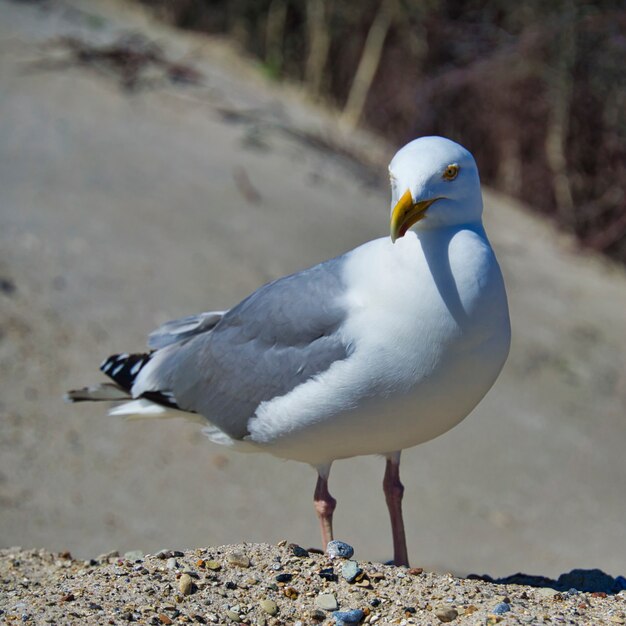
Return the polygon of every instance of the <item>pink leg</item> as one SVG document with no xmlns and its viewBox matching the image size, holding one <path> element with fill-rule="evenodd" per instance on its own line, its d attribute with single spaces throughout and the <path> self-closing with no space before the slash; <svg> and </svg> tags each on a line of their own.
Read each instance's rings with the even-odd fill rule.
<svg viewBox="0 0 626 626">
<path fill-rule="evenodd" d="M 383 482 L 383 487 L 391 521 L 394 553 L 394 563 L 398 566 L 404 565 L 408 566 L 408 557 L 403 519 L 402 514 L 402 500 L 404 489 L 399 476 L 400 452 L 396 452 L 387 457 L 385 474 Z"/>
<path fill-rule="evenodd" d="M 331 495 L 328 490 L 328 477 L 331 465 L 318 468 L 318 478 L 314 494 L 314 504 L 320 523 L 323 549 L 325 550 L 328 542 L 333 539 L 332 522 L 333 513 L 336 505 L 336 501 Z"/>
</svg>

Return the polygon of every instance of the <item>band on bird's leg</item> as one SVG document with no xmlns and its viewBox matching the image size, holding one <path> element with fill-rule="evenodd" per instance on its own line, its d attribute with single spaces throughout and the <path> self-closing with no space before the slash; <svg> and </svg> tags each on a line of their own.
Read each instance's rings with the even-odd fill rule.
<svg viewBox="0 0 626 626">
<path fill-rule="evenodd" d="M 392 531 L 394 555 L 394 564 L 398 566 L 404 565 L 409 566 L 405 532 L 402 513 L 402 500 L 404 491 L 404 487 L 400 480 L 399 474 L 400 452 L 396 452 L 387 456 L 385 473 L 383 483 L 383 488 L 390 517 Z"/>
</svg>

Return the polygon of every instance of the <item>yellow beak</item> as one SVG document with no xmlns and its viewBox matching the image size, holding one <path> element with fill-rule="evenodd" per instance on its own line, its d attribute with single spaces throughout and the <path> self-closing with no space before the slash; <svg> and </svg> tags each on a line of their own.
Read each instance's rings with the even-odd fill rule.
<svg viewBox="0 0 626 626">
<path fill-rule="evenodd" d="M 426 211 L 438 198 L 414 202 L 411 194 L 408 189 L 400 199 L 393 209 L 391 216 L 390 229 L 391 240 L 395 243 L 396 239 L 405 235 L 409 228 L 426 216 Z"/>
</svg>

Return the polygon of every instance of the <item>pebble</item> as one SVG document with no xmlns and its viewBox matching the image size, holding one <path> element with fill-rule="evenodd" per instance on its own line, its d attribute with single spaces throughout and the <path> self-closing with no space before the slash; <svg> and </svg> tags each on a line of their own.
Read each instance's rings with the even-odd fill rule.
<svg viewBox="0 0 626 626">
<path fill-rule="evenodd" d="M 360 569 L 357 562 L 352 560 L 348 560 L 343 563 L 341 573 L 343 578 L 349 583 L 354 582 L 359 574 L 362 573 L 362 569 Z"/>
<path fill-rule="evenodd" d="M 289 573 L 284 573 L 277 575 L 275 578 L 276 581 L 280 583 L 286 583 L 291 581 L 293 577 L 293 575 Z"/>
<path fill-rule="evenodd" d="M 304 557 L 308 557 L 310 556 L 309 551 L 296 544 L 292 543 L 288 545 L 291 552 L 294 556 L 302 558 Z"/>
<path fill-rule="evenodd" d="M 226 615 L 230 620 L 234 621 L 239 622 L 239 614 L 231 609 L 226 610 Z"/>
<path fill-rule="evenodd" d="M 166 568 L 172 570 L 178 568 L 178 563 L 176 559 L 177 558 L 172 557 L 168 559 L 166 563 Z"/>
<path fill-rule="evenodd" d="M 435 615 L 440 621 L 445 623 L 450 622 L 454 620 L 458 617 L 458 611 L 451 607 L 440 607 L 435 609 Z"/>
<path fill-rule="evenodd" d="M 218 561 L 212 560 L 208 560 L 206 561 L 205 562 L 205 568 L 214 571 L 220 570 L 221 569 L 221 565 Z"/>
<path fill-rule="evenodd" d="M 559 592 L 552 588 L 548 587 L 540 587 L 536 589 L 536 593 L 541 596 L 544 597 L 552 597 L 558 594 Z"/>
<path fill-rule="evenodd" d="M 277 603 L 270 599 L 265 599 L 260 601 L 260 606 L 264 612 L 268 613 L 269 615 L 274 616 L 278 613 L 278 608 Z"/>
<path fill-rule="evenodd" d="M 173 621 L 166 615 L 162 613 L 161 612 L 158 616 L 159 621 L 163 624 L 169 625 L 173 624 Z"/>
<path fill-rule="evenodd" d="M 328 611 L 335 611 L 338 609 L 338 605 L 337 600 L 334 594 L 330 593 L 324 593 L 318 595 L 315 600 L 315 605 L 319 608 Z"/>
<path fill-rule="evenodd" d="M 334 558 L 338 558 L 349 559 L 353 556 L 354 552 L 353 547 L 346 543 L 338 540 L 332 540 L 327 544 L 326 553 L 329 557 Z"/>
<path fill-rule="evenodd" d="M 358 624 L 364 619 L 365 615 L 363 611 L 359 609 L 352 609 L 354 610 L 342 611 L 335 611 L 332 615 L 337 625 L 348 624 Z"/>
<path fill-rule="evenodd" d="M 183 574 L 180 578 L 178 582 L 178 586 L 181 593 L 186 596 L 192 594 L 193 590 L 193 580 L 189 574 Z"/>
<path fill-rule="evenodd" d="M 250 567 L 250 559 L 241 552 L 234 552 L 226 556 L 227 560 L 229 564 L 239 567 L 246 568 Z"/>
<path fill-rule="evenodd" d="M 168 559 L 174 557 L 183 557 L 184 553 L 180 551 L 165 549 L 161 550 L 155 554 L 155 557 L 162 560 Z"/>
<path fill-rule="evenodd" d="M 493 612 L 494 614 L 499 615 L 503 614 L 510 611 L 511 607 L 509 603 L 504 602 L 500 602 L 494 607 Z"/>
<path fill-rule="evenodd" d="M 332 567 L 330 568 L 325 568 L 320 570 L 319 573 L 320 578 L 332 582 L 336 582 L 338 579 L 337 575 L 334 573 L 334 569 Z"/>
</svg>

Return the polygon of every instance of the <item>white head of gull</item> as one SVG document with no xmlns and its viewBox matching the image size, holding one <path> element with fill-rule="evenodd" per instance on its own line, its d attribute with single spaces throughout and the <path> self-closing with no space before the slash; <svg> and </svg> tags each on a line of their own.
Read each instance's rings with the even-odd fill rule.
<svg viewBox="0 0 626 626">
<path fill-rule="evenodd" d="M 69 392 L 68 400 L 123 400 L 111 410 L 112 415 L 189 415 L 202 421 L 211 440 L 240 450 L 261 451 L 311 464 L 319 472 L 314 496 L 324 547 L 333 538 L 332 517 L 336 502 L 327 489 L 332 461 L 370 453 L 387 457 L 383 486 L 391 519 L 395 564 L 409 564 L 401 507 L 403 488 L 399 476 L 400 450 L 425 442 L 449 430 L 467 416 L 493 385 L 507 357 L 511 340 L 507 300 L 501 272 L 482 224 L 482 198 L 477 167 L 471 154 L 460 145 L 441 137 L 423 137 L 408 144 L 395 155 L 389 167 L 392 190 L 390 237 L 379 238 L 333 259 L 265 285 L 228 311 L 212 311 L 169 322 L 149 335 L 149 353 L 113 355 L 100 366 L 113 382 Z"/>
</svg>

